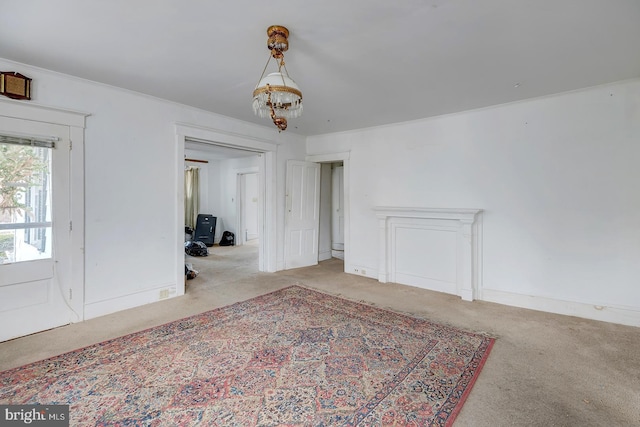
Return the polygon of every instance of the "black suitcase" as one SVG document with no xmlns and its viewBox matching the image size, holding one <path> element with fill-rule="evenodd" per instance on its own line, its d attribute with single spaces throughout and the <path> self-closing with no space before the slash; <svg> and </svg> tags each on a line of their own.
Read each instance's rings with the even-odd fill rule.
<svg viewBox="0 0 640 427">
<path fill-rule="evenodd" d="M 193 240 L 202 242 L 207 246 L 213 246 L 214 243 L 215 231 L 217 219 L 218 218 L 211 215 L 203 214 L 198 214 L 197 219 L 196 226 Z"/>
</svg>

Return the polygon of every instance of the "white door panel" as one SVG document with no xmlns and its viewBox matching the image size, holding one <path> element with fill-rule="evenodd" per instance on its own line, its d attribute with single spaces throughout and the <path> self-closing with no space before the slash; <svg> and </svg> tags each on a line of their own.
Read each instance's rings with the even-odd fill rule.
<svg viewBox="0 0 640 427">
<path fill-rule="evenodd" d="M 340 166 L 333 169 L 332 174 L 332 249 L 342 251 L 344 250 L 344 172 L 344 167 Z"/>
<path fill-rule="evenodd" d="M 21 263 L 1 264 L 0 289 L 0 296 L 2 295 L 2 287 L 26 282 L 30 282 L 38 280 L 51 279 L 54 274 L 54 269 L 53 262 L 50 258 L 46 260 L 28 261 Z M 0 297 L 0 301 L 4 300 Z"/>
<path fill-rule="evenodd" d="M 319 205 L 320 195 L 320 167 L 318 163 L 290 160 L 287 163 L 286 189 L 287 207 L 285 229 L 285 269 L 296 268 L 318 264 Z"/>
</svg>

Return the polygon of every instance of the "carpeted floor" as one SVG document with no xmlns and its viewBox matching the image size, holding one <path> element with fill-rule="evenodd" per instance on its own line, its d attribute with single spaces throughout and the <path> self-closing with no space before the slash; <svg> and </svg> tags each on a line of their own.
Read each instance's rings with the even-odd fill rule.
<svg viewBox="0 0 640 427">
<path fill-rule="evenodd" d="M 0 395 L 4 404 L 70 404 L 71 425 L 148 425 L 271 426 L 398 425 L 407 426 L 450 425 L 455 418 L 489 354 L 493 342 L 491 338 L 297 286 L 291 286 L 271 293 L 0 373 Z"/>
</svg>

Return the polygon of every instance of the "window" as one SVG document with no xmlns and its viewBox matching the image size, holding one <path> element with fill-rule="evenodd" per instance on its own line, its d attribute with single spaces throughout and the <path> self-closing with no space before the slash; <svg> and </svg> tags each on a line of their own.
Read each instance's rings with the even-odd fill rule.
<svg viewBox="0 0 640 427">
<path fill-rule="evenodd" d="M 51 180 L 51 151 L 54 143 L 0 136 L 0 263 L 10 263 L 43 259 L 52 257 Z"/>
</svg>

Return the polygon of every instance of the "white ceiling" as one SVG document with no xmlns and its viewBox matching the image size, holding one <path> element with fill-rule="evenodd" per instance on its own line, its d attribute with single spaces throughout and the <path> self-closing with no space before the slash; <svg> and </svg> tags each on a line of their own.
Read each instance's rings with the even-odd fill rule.
<svg viewBox="0 0 640 427">
<path fill-rule="evenodd" d="M 290 49 L 285 55 L 288 72 L 304 92 L 304 115 L 290 121 L 288 132 L 313 135 L 405 121 L 561 92 L 614 81 L 640 77 L 640 0 L 230 0 L 0 0 L 0 57 L 160 97 L 246 121 L 272 126 L 269 120 L 253 116 L 250 97 L 267 60 L 266 29 L 271 24 L 286 25 L 290 31 Z"/>
</svg>

